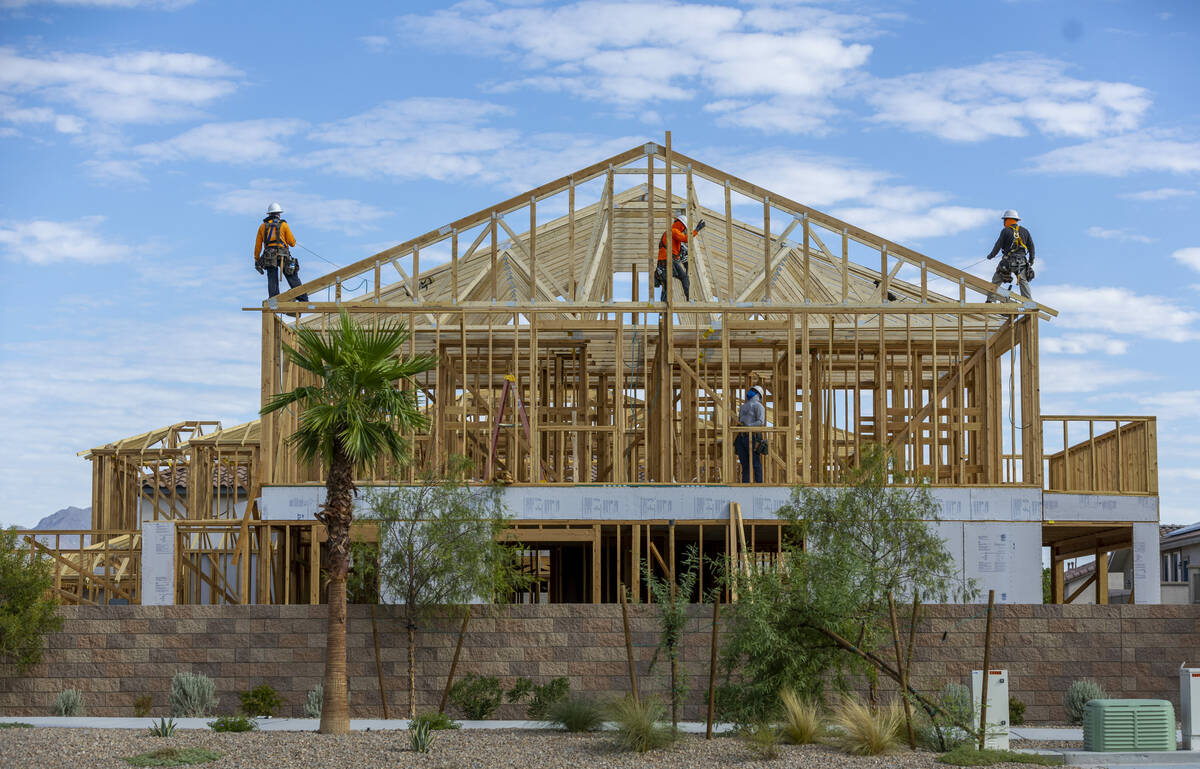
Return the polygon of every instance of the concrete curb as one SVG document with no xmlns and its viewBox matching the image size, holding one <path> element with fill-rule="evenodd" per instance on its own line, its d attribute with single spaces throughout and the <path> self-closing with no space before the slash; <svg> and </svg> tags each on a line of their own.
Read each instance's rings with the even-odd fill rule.
<svg viewBox="0 0 1200 769">
<path fill-rule="evenodd" d="M 85 717 L 0 717 L 0 723 L 16 722 L 29 724 L 41 728 L 148 729 L 158 718 L 137 718 Z M 460 720 L 463 729 L 549 730 L 553 728 L 543 722 L 518 720 Z M 260 731 L 316 731 L 319 726 L 319 719 L 289 718 L 260 719 L 255 719 Z M 351 719 L 350 726 L 352 731 L 382 731 L 407 730 L 410 722 L 406 719 Z M 214 717 L 204 718 L 184 718 L 174 719 L 177 728 L 184 730 L 208 730 L 208 722 Z M 679 722 L 680 732 L 704 734 L 706 726 L 703 722 Z M 714 724 L 714 733 L 721 733 L 731 730 L 733 726 L 726 724 Z"/>
</svg>

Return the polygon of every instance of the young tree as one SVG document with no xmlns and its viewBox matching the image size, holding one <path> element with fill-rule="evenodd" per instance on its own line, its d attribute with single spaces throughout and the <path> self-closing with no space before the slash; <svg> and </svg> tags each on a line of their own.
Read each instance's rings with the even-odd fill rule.
<svg viewBox="0 0 1200 769">
<path fill-rule="evenodd" d="M 35 555 L 22 545 L 16 528 L 0 529 L 0 659 L 16 664 L 20 672 L 42 660 L 42 635 L 61 628 L 62 618 L 56 614 L 57 601 L 47 595 L 54 584 L 49 559 Z"/>
<path fill-rule="evenodd" d="M 509 530 L 499 486 L 469 488 L 461 480 L 467 467 L 466 460 L 456 458 L 442 480 L 428 474 L 420 486 L 378 491 L 371 498 L 372 513 L 362 519 L 376 523 L 379 529 L 378 565 L 373 567 L 370 557 L 356 558 L 364 579 L 372 578 L 371 569 L 378 569 L 378 583 L 384 600 L 395 601 L 406 627 L 408 639 L 409 715 L 415 717 L 415 635 L 421 624 L 438 611 L 469 611 L 469 603 L 503 600 L 529 583 L 519 567 L 519 547 L 508 542 Z"/>
<path fill-rule="evenodd" d="M 405 358 L 400 351 L 410 334 L 401 323 L 381 322 L 377 328 L 360 327 L 343 309 L 337 324 L 327 332 L 303 327 L 296 330 L 298 346 L 284 345 L 283 352 L 290 362 L 315 376 L 319 384 L 302 386 L 271 398 L 260 413 L 266 414 L 295 404 L 300 408 L 299 428 L 288 438 L 304 462 L 321 461 L 326 469 L 326 499 L 316 519 L 326 526 L 328 537 L 328 619 L 324 698 L 319 732 L 341 734 L 350 731 L 346 675 L 346 582 L 349 564 L 350 526 L 354 516 L 355 474 L 389 458 L 401 465 L 409 459 L 409 444 L 405 436 L 427 425 L 427 419 L 417 408 L 413 378 L 436 365 L 434 356 L 423 354 Z"/>
<path fill-rule="evenodd" d="M 679 706 L 687 693 L 686 673 L 681 668 L 681 647 L 700 567 L 698 552 L 695 547 L 689 547 L 684 561 L 685 569 L 673 583 L 672 575 L 668 574 L 661 578 L 654 573 L 649 560 L 644 560 L 642 567 L 648 592 L 659 609 L 660 637 L 650 665 L 651 672 L 662 654 L 669 662 L 671 701 L 671 714 L 673 729 L 677 734 Z M 700 596 L 701 603 L 705 602 L 705 598 Z"/>
<path fill-rule="evenodd" d="M 748 577 L 738 577 L 739 596 L 733 627 L 722 650 L 726 681 L 717 698 L 727 718 L 749 724 L 766 717 L 784 685 L 804 694 L 819 695 L 828 672 L 841 684 L 847 672 L 862 672 L 873 677 L 879 670 L 877 649 L 890 638 L 886 615 L 889 592 L 939 602 L 970 600 L 977 593 L 972 581 L 963 582 L 945 545 L 931 525 L 940 520 L 938 506 L 926 484 L 901 485 L 905 479 L 893 476 L 891 457 L 881 448 L 866 449 L 861 466 L 845 475 L 846 486 L 831 488 L 796 488 L 791 501 L 777 512 L 785 523 L 782 559 L 778 568 L 752 569 Z M 738 683 L 730 679 L 734 670 L 742 673 Z"/>
</svg>

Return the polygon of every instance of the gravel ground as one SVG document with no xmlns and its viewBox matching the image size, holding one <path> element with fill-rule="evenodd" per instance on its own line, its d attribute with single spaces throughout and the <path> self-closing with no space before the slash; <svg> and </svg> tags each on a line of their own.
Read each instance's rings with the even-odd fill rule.
<svg viewBox="0 0 1200 769">
<path fill-rule="evenodd" d="M 618 767 L 780 769 L 797 766 L 802 769 L 945 769 L 931 752 L 903 753 L 884 757 L 858 758 L 821 746 L 780 746 L 780 759 L 764 761 L 740 740 L 725 737 L 709 741 L 687 734 L 673 748 L 641 755 L 615 751 L 612 735 L 571 735 L 546 731 L 440 731 L 429 755 L 420 755 L 409 751 L 407 732 L 363 732 L 334 737 L 308 733 L 247 733 L 239 734 L 187 731 L 168 739 L 153 738 L 137 730 L 38 728 L 0 730 L 0 767 L 37 767 L 41 769 L 93 769 L 128 766 L 121 759 L 163 747 L 203 746 L 223 753 L 223 758 L 203 766 L 218 769 L 277 767 L 301 769 L 373 769 L 377 767 L 420 767 L 424 769 L 558 769 L 605 769 Z M 1019 764 L 1001 764 L 1009 769 L 1027 769 Z"/>
</svg>

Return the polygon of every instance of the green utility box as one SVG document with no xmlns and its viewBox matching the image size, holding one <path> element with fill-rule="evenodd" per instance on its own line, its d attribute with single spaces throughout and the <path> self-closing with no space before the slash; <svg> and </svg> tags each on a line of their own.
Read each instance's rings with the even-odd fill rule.
<svg viewBox="0 0 1200 769">
<path fill-rule="evenodd" d="M 1142 699 L 1095 699 L 1085 705 L 1083 718 L 1085 751 L 1102 752 L 1137 751 L 1172 751 L 1176 749 L 1174 712 L 1172 704 L 1166 700 Z"/>
</svg>

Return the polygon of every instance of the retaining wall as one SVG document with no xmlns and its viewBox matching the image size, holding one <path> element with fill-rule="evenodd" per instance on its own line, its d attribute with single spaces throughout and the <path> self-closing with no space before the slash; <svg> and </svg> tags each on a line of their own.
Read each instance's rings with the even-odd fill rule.
<svg viewBox="0 0 1200 769">
<path fill-rule="evenodd" d="M 48 637 L 45 661 L 20 676 L 12 665 L 0 665 L 0 715 L 47 715 L 57 692 L 70 687 L 82 691 L 89 715 L 130 717 L 137 697 L 151 694 L 154 715 L 164 714 L 171 676 L 178 670 L 199 671 L 215 679 L 222 712 L 236 712 L 239 692 L 267 682 L 286 701 L 281 715 L 301 716 L 306 692 L 322 680 L 326 606 L 83 606 L 62 608 L 63 630 Z M 993 624 L 992 666 L 1010 669 L 1011 693 L 1026 703 L 1027 722 L 1063 721 L 1062 694 L 1074 678 L 1095 677 L 1113 697 L 1168 698 L 1178 707 L 1177 670 L 1181 662 L 1200 663 L 1200 605 L 1064 606 L 1002 605 Z M 475 607 L 458 670 L 498 676 L 507 687 L 519 675 L 540 683 L 554 676 L 569 676 L 572 690 L 614 697 L 629 690 L 620 606 L 582 604 L 508 607 L 498 612 Z M 927 606 L 916 640 L 913 684 L 922 691 L 935 690 L 949 679 L 966 683 L 969 670 L 983 666 L 984 606 Z M 353 716 L 378 718 L 382 713 L 368 606 L 351 606 L 348 640 Z M 453 652 L 459 622 L 443 622 L 417 635 L 417 694 L 419 711 L 437 706 Z M 388 607 L 377 607 L 380 655 L 392 717 L 407 715 L 407 642 L 403 624 Z M 688 718 L 700 718 L 707 683 L 711 606 L 695 607 L 683 655 L 690 685 Z M 643 605 L 629 607 L 642 692 L 666 692 L 666 667 L 647 670 L 656 640 L 655 608 Z M 497 717 L 524 718 L 524 707 L 504 704 Z"/>
</svg>

